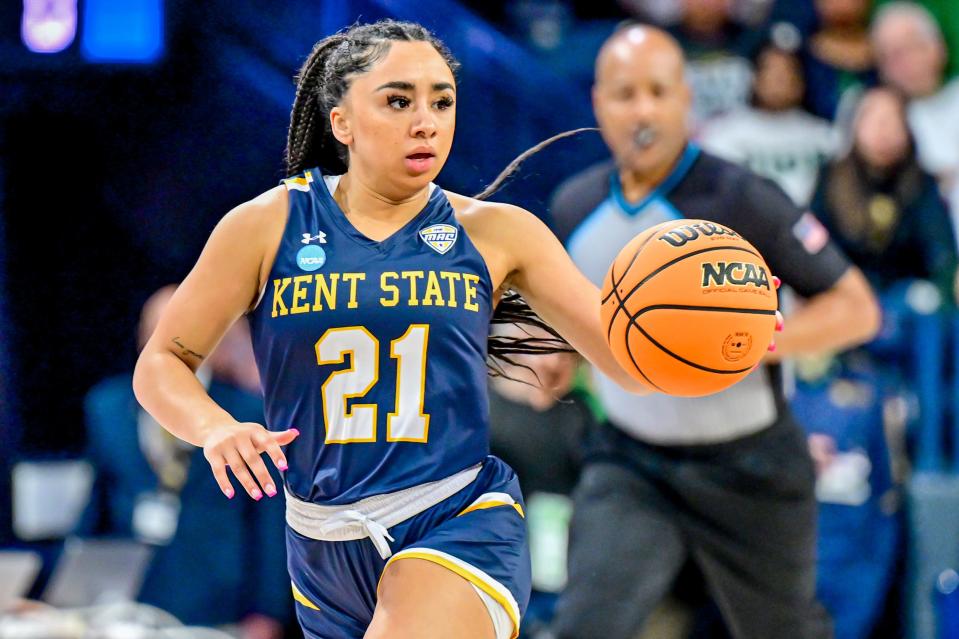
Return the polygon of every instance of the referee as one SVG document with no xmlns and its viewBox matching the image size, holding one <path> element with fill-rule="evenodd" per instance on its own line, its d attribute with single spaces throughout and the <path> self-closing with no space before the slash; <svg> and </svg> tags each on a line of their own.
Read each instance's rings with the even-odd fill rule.
<svg viewBox="0 0 959 639">
<path fill-rule="evenodd" d="M 812 215 L 797 208 L 774 183 L 703 152 L 689 141 L 686 126 L 690 102 L 681 50 L 672 38 L 656 28 L 634 24 L 621 27 L 604 44 L 596 62 L 593 100 L 595 115 L 615 161 L 587 169 L 562 185 L 554 198 L 552 214 L 576 264 L 598 286 L 617 253 L 635 235 L 656 223 L 679 218 L 705 218 L 732 227 L 760 250 L 774 274 L 806 300 L 788 320 L 766 365 L 726 391 L 702 398 L 630 395 L 596 372 L 596 389 L 609 420 L 589 443 L 584 470 L 575 492 L 569 554 L 569 583 L 558 604 L 552 634 L 560 639 L 631 639 L 667 592 L 687 558 L 695 560 L 734 637 L 746 639 L 832 637 L 831 621 L 815 599 L 815 523 L 814 472 L 804 435 L 787 411 L 777 360 L 784 356 L 843 349 L 870 339 L 879 326 L 879 308 L 861 272 L 850 265 Z"/>
</svg>

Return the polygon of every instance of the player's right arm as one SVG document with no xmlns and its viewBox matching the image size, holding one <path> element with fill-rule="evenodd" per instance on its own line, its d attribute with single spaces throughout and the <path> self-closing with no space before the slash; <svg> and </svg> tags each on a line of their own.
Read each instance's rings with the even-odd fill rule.
<svg viewBox="0 0 959 639">
<path fill-rule="evenodd" d="M 285 471 L 286 461 L 280 446 L 288 444 L 298 433 L 294 429 L 272 434 L 259 424 L 238 422 L 212 400 L 195 375 L 197 369 L 210 354 L 233 323 L 255 304 L 276 253 L 287 215 L 287 195 L 283 187 L 278 187 L 230 211 L 216 226 L 192 271 L 177 289 L 161 317 L 155 331 L 140 354 L 134 374 L 133 387 L 138 401 L 161 425 L 177 437 L 202 448 L 223 494 L 233 497 L 233 490 L 226 471 L 228 465 L 250 497 L 261 498 L 260 486 L 268 494 L 276 492 L 260 455 L 266 451 L 278 468 Z"/>
<path fill-rule="evenodd" d="M 578 352 L 627 391 L 642 394 L 652 392 L 650 388 L 627 373 L 617 362 L 609 348 L 600 320 L 600 290 L 580 272 L 555 236 L 541 220 L 523 208 L 501 203 L 481 203 L 453 194 L 451 201 L 461 212 L 459 219 L 486 261 L 495 290 L 507 286 L 521 293 L 534 312 L 553 328 Z"/>
</svg>

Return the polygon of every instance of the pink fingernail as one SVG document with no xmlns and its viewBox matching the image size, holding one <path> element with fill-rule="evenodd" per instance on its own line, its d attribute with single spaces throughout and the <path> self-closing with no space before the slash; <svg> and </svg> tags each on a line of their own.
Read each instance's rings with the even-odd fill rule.
<svg viewBox="0 0 959 639">
<path fill-rule="evenodd" d="M 275 496 L 277 491 L 273 484 L 267 484 L 264 489 L 267 495 L 271 498 Z"/>
<path fill-rule="evenodd" d="M 300 431 L 296 428 L 291 428 L 288 430 L 290 430 L 296 433 L 297 437 L 300 433 Z"/>
<path fill-rule="evenodd" d="M 776 289 L 780 288 L 782 282 L 780 278 L 776 276 L 773 276 L 773 282 Z"/>
<path fill-rule="evenodd" d="M 278 469 L 282 471 L 286 471 L 288 468 L 287 462 L 284 460 L 280 460 L 277 464 Z"/>
<path fill-rule="evenodd" d="M 234 491 L 232 490 L 227 490 L 225 493 L 228 499 L 233 499 L 235 495 Z"/>
<path fill-rule="evenodd" d="M 782 320 L 777 319 L 776 325 L 775 326 L 775 330 L 778 332 L 783 330 L 784 326 L 784 321 Z"/>
<path fill-rule="evenodd" d="M 259 489 L 255 489 L 251 494 L 252 498 L 257 501 L 261 500 L 263 496 L 263 495 Z"/>
<path fill-rule="evenodd" d="M 767 350 L 770 352 L 775 352 L 777 348 L 776 343 L 774 342 L 770 344 Z"/>
</svg>

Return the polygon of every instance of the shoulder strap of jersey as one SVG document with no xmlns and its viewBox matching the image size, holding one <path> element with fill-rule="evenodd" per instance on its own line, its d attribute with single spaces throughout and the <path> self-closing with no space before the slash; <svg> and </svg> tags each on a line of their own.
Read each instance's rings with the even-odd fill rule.
<svg viewBox="0 0 959 639">
<path fill-rule="evenodd" d="M 310 192 L 314 179 L 314 170 L 306 170 L 302 173 L 282 180 L 281 183 L 284 184 L 288 191 L 293 191 Z M 320 175 L 319 171 L 316 171 L 316 175 Z"/>
<path fill-rule="evenodd" d="M 308 242 L 312 239 L 311 235 L 320 232 L 323 203 L 323 193 L 319 190 L 326 189 L 321 170 L 316 168 L 306 170 L 302 173 L 282 180 L 281 183 L 286 187 L 289 197 L 289 216 L 284 239 Z"/>
</svg>

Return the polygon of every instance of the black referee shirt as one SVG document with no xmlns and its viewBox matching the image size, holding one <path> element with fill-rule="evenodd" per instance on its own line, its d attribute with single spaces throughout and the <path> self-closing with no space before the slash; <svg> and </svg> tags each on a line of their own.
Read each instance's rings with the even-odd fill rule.
<svg viewBox="0 0 959 639">
<path fill-rule="evenodd" d="M 637 234 L 655 224 L 673 219 L 694 218 L 710 220 L 733 228 L 760 251 L 773 273 L 802 297 L 810 297 L 831 288 L 849 267 L 849 262 L 829 239 L 828 233 L 812 214 L 796 207 L 779 187 L 741 167 L 701 151 L 696 145 L 689 143 L 670 175 L 640 202 L 630 203 L 624 199 L 615 165 L 611 162 L 591 167 L 562 183 L 550 204 L 556 232 L 565 243 L 576 265 L 599 287 L 617 253 Z M 785 408 L 777 367 L 762 367 L 746 379 L 723 392 L 700 398 L 680 398 L 657 394 L 642 397 L 631 394 L 597 372 L 597 391 L 611 421 L 637 438 L 658 443 L 695 444 L 731 440 L 771 426 Z"/>
</svg>

